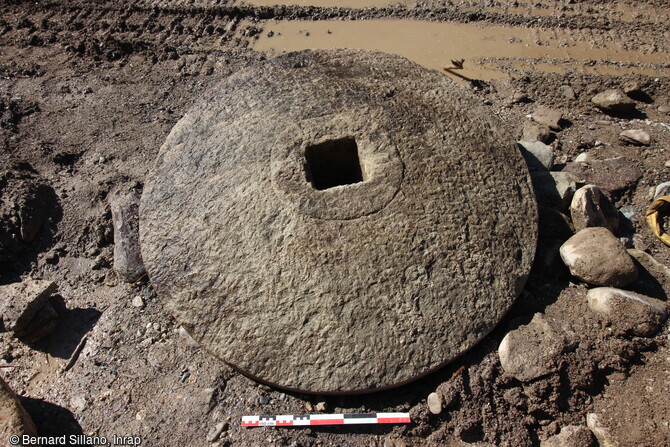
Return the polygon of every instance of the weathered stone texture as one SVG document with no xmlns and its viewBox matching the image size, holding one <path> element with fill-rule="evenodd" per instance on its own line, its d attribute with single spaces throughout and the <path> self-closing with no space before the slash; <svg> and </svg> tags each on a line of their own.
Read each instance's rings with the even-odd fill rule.
<svg viewBox="0 0 670 447">
<path fill-rule="evenodd" d="M 396 56 L 355 50 L 326 50 L 294 53 L 245 69 L 224 80 L 180 120 L 169 135 L 146 182 L 140 209 L 141 253 L 154 288 L 181 325 L 205 348 L 254 378 L 286 388 L 322 393 L 365 391 L 395 386 L 438 368 L 473 346 L 502 318 L 522 288 L 533 259 L 537 234 L 537 211 L 526 166 L 510 134 L 464 90 L 442 75 Z"/>
<path fill-rule="evenodd" d="M 146 272 L 141 256 L 139 241 L 139 218 L 138 214 L 140 198 L 139 192 L 131 191 L 126 193 L 120 193 L 115 195 L 110 202 L 114 232 L 114 268 L 121 279 L 127 282 L 132 282 L 136 281 L 143 276 Z"/>
</svg>

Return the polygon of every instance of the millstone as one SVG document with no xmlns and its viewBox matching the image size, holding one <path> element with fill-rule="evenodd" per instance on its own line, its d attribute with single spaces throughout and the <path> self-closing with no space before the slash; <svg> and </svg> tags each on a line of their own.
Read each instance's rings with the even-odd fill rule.
<svg viewBox="0 0 670 447">
<path fill-rule="evenodd" d="M 473 346 L 499 322 L 523 287 L 536 248 L 537 212 L 526 166 L 512 138 L 494 118 L 465 91 L 439 72 L 427 70 L 401 57 L 357 50 L 324 50 L 293 53 L 244 69 L 219 83 L 176 124 L 162 148 L 145 185 L 139 216 L 142 253 L 153 286 L 174 318 L 206 349 L 252 378 L 284 388 L 316 393 L 341 393 L 377 390 L 406 383 L 442 366 Z"/>
</svg>

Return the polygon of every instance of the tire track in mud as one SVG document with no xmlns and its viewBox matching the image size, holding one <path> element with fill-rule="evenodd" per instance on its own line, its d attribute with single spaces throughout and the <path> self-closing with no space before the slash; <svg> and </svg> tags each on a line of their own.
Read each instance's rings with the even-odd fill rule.
<svg viewBox="0 0 670 447">
<path fill-rule="evenodd" d="M 275 6 L 260 6 L 232 1 L 141 0 L 129 6 L 117 1 L 95 4 L 84 2 L 53 2 L 38 4 L 20 1 L 5 6 L 0 24 L 0 45 L 49 46 L 62 45 L 67 51 L 99 61 L 115 61 L 136 53 L 147 55 L 154 63 L 164 60 L 177 59 L 184 54 L 198 54 L 214 51 L 236 51 L 252 47 L 268 23 L 293 21 L 318 22 L 329 20 L 352 22 L 395 20 L 468 24 L 480 27 L 508 27 L 512 30 L 529 30 L 533 37 L 531 45 L 562 47 L 569 53 L 571 47 L 593 48 L 595 57 L 586 61 L 588 66 L 618 67 L 622 69 L 638 68 L 637 72 L 666 74 L 669 69 L 670 37 L 662 25 L 670 18 L 670 13 L 660 13 L 652 20 L 652 12 L 657 10 L 653 1 L 647 13 L 640 7 L 598 5 L 595 1 L 572 5 L 562 2 L 548 3 L 489 2 L 482 4 L 472 2 L 446 3 L 426 2 L 410 8 L 402 5 L 356 9 L 351 8 L 285 5 Z M 605 50 L 622 52 L 635 52 L 646 56 L 661 55 L 658 59 L 647 57 L 642 61 L 611 61 L 595 50 Z M 502 48 L 499 57 L 486 56 L 486 63 L 500 62 L 498 66 L 509 65 L 510 57 Z M 541 60 L 522 58 L 521 62 L 535 61 L 545 65 L 565 64 L 565 58 L 550 57 Z M 568 56 L 568 66 L 583 59 L 579 57 L 574 61 Z M 515 39 L 511 30 L 509 39 Z"/>
</svg>

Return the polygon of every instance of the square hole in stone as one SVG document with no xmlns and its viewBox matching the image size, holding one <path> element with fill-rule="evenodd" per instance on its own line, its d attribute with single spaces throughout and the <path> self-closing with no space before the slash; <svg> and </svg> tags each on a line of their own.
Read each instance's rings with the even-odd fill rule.
<svg viewBox="0 0 670 447">
<path fill-rule="evenodd" d="M 323 190 L 342 185 L 358 183 L 363 181 L 363 175 L 358 155 L 358 148 L 354 138 L 349 137 L 325 142 L 307 147 L 305 153 L 305 169 L 307 179 L 316 190 Z"/>
</svg>

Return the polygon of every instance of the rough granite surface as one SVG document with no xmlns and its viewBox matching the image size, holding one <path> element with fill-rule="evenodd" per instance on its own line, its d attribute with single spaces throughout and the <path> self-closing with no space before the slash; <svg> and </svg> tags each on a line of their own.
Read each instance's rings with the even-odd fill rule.
<svg viewBox="0 0 670 447">
<path fill-rule="evenodd" d="M 173 128 L 146 180 L 140 208 L 140 237 L 142 254 L 151 282 L 167 308 L 186 330 L 210 352 L 253 378 L 280 387 L 314 393 L 345 393 L 377 390 L 405 383 L 444 365 L 473 346 L 501 320 L 523 287 L 534 257 L 537 234 L 537 210 L 527 168 L 513 138 L 495 118 L 463 89 L 442 75 L 397 56 L 357 50 L 310 50 L 281 56 L 235 73 L 204 96 Z M 305 155 L 351 147 L 355 140 L 362 181 L 323 189 L 315 188 L 317 171 L 308 166 Z"/>
</svg>

